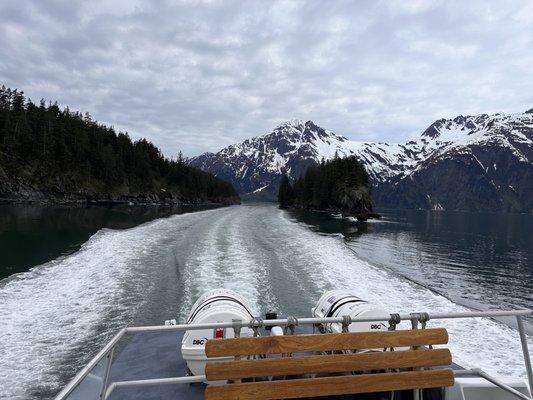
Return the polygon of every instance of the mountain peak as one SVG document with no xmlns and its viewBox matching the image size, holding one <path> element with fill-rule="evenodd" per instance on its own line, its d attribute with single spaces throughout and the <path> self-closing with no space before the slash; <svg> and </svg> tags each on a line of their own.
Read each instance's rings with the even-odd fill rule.
<svg viewBox="0 0 533 400">
<path fill-rule="evenodd" d="M 308 143 L 313 143 L 318 140 L 325 141 L 329 139 L 337 140 L 342 142 L 348 139 L 336 135 L 332 132 L 320 127 L 311 120 L 305 122 L 300 119 L 290 119 L 292 120 L 285 121 L 279 124 L 269 133 L 262 136 L 267 137 L 273 136 L 278 137 L 283 137 L 291 141 L 296 141 Z"/>
<path fill-rule="evenodd" d="M 479 129 L 489 118 L 489 114 L 474 115 L 476 116 L 468 115 L 464 116 L 460 115 L 452 119 L 438 119 L 432 124 L 422 133 L 422 137 L 429 138 L 434 140 L 441 139 L 445 136 L 449 139 L 455 140 L 460 136 L 469 135 L 474 131 Z M 501 119 L 503 115 L 498 113 L 491 116 L 500 119 Z M 452 137 L 448 137 L 452 133 Z"/>
<path fill-rule="evenodd" d="M 299 129 L 303 128 L 305 125 L 302 119 L 291 119 L 282 122 L 277 125 L 274 129 L 274 131 L 285 128 L 291 128 L 291 127 Z"/>
<path fill-rule="evenodd" d="M 433 123 L 423 132 L 421 136 L 424 137 L 428 137 L 434 139 L 440 135 L 440 128 L 446 123 L 446 119 L 441 119 L 437 120 Z"/>
<path fill-rule="evenodd" d="M 298 119 L 294 118 L 296 119 L 292 119 L 284 121 L 278 124 L 273 130 L 274 131 L 285 128 L 295 128 L 299 130 L 318 128 L 322 129 L 311 120 L 308 120 L 304 122 L 302 119 Z"/>
</svg>

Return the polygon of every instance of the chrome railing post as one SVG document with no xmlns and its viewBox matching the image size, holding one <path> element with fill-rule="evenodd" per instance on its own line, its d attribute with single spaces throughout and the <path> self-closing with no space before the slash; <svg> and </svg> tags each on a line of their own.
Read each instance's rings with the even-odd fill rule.
<svg viewBox="0 0 533 400">
<path fill-rule="evenodd" d="M 530 393 L 533 393 L 533 373 L 530 356 L 528 348 L 527 340 L 523 323 L 521 315 L 516 317 L 520 338 L 526 369 L 529 386 Z"/>
<path fill-rule="evenodd" d="M 102 388 L 100 395 L 100 399 L 102 400 L 105 398 L 105 394 L 108 386 L 110 372 L 114 354 L 114 346 L 113 346 L 108 353 L 106 357 L 106 363 L 103 377 Z"/>
<path fill-rule="evenodd" d="M 412 330 L 417 330 L 419 322 L 420 314 L 416 313 L 411 313 L 411 324 Z M 420 400 L 421 396 L 421 390 L 419 389 L 414 389 L 413 392 L 413 400 Z M 420 347 L 416 346 L 412 346 L 412 350 L 416 350 Z M 418 370 L 422 368 L 414 368 L 414 370 Z"/>
<path fill-rule="evenodd" d="M 238 319 L 232 319 L 233 328 L 234 332 L 234 338 L 240 338 L 241 336 L 241 329 L 243 324 L 242 320 Z M 234 382 L 237 383 L 241 383 L 241 379 L 235 379 Z M 239 356 L 235 356 L 234 360 L 239 360 L 242 358 Z"/>
</svg>

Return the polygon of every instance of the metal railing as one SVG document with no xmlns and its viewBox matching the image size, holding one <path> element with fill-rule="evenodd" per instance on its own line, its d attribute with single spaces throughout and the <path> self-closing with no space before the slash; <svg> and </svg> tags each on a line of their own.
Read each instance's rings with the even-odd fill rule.
<svg viewBox="0 0 533 400">
<path fill-rule="evenodd" d="M 410 321 L 413 328 L 417 328 L 419 323 L 425 324 L 428 320 L 435 320 L 469 318 L 478 318 L 515 317 L 523 354 L 526 373 L 530 392 L 533 390 L 533 373 L 524 325 L 521 318 L 533 315 L 533 310 L 529 309 L 497 311 L 485 311 L 442 313 L 437 312 L 431 313 L 388 314 L 380 317 L 357 318 L 353 319 L 349 316 L 318 318 L 302 318 L 290 317 L 282 319 L 263 320 L 259 318 L 255 318 L 248 321 L 235 320 L 231 322 L 199 324 L 184 324 L 157 326 L 151 326 L 129 327 L 121 329 L 63 389 L 55 398 L 55 400 L 66 400 L 70 394 L 74 391 L 99 363 L 105 359 L 105 365 L 102 380 L 102 386 L 99 399 L 104 400 L 108 399 L 112 392 L 117 388 L 200 382 L 205 381 L 205 376 L 188 376 L 168 378 L 109 382 L 109 375 L 116 345 L 129 333 L 165 331 L 176 332 L 220 328 L 233 328 L 237 337 L 242 327 L 257 328 L 272 326 L 289 326 L 339 323 L 345 325 L 357 322 L 377 322 L 388 321 L 392 326 L 404 321 Z M 456 376 L 480 376 L 522 399 L 533 400 L 477 368 L 472 370 L 455 371 Z"/>
</svg>

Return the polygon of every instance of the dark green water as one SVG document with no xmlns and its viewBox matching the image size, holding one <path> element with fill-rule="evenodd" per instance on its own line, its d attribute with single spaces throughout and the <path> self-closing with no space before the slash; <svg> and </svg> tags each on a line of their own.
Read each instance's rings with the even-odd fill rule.
<svg viewBox="0 0 533 400">
<path fill-rule="evenodd" d="M 126 229 L 154 219 L 182 213 L 212 208 L 195 206 L 117 206 L 67 207 L 32 205 L 0 205 L 0 280 L 18 272 L 23 272 L 34 266 L 39 265 L 59 257 L 73 253 L 94 234 L 102 228 L 121 229 Z"/>
</svg>

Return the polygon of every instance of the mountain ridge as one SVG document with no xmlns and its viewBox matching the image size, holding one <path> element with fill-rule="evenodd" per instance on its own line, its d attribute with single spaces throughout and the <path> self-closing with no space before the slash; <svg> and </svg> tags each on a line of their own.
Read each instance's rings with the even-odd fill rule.
<svg viewBox="0 0 533 400">
<path fill-rule="evenodd" d="M 501 113 L 466 116 L 461 115 L 451 119 L 439 119 L 426 128 L 417 139 L 402 143 L 368 142 L 351 140 L 320 127 L 312 121 L 292 120 L 281 123 L 270 132 L 227 147 L 216 153 L 205 153 L 188 161 L 193 165 L 210 172 L 223 179 L 230 181 L 245 198 L 272 199 L 276 192 L 281 175 L 285 172 L 293 179 L 297 179 L 309 166 L 333 158 L 336 154 L 341 157 L 355 155 L 364 163 L 371 181 L 376 205 L 387 207 L 436 209 L 509 211 L 532 212 L 533 187 L 528 181 L 533 179 L 533 110 L 522 113 L 512 114 Z M 454 177 L 441 167 L 445 165 L 456 174 L 455 179 L 463 178 L 464 201 L 455 201 L 438 188 L 438 181 L 446 176 L 452 185 Z M 448 187 L 454 196 L 461 195 L 452 187 Z"/>
</svg>

